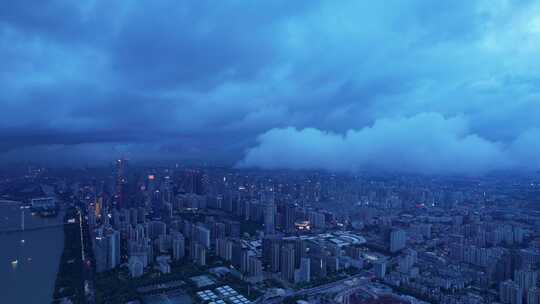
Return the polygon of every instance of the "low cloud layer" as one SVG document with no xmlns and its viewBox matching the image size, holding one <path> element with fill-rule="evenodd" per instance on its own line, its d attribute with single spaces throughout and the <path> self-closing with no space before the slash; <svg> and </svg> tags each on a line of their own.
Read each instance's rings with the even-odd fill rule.
<svg viewBox="0 0 540 304">
<path fill-rule="evenodd" d="M 248 150 L 246 156 L 237 166 L 244 167 L 311 169 L 315 168 L 336 171 L 381 170 L 405 172 L 463 174 L 479 174 L 495 170 L 535 170 L 540 168 L 540 146 L 538 142 L 540 130 L 536 129 L 528 130 L 510 144 L 488 140 L 472 133 L 467 118 L 460 116 L 446 118 L 436 113 L 422 113 L 411 117 L 377 120 L 373 125 L 357 130 L 349 130 L 342 134 L 322 131 L 314 128 L 296 129 L 291 127 L 271 130 L 258 137 L 258 145 Z"/>
<path fill-rule="evenodd" d="M 251 156 L 275 135 L 299 138 L 296 150 L 306 146 L 318 149 L 310 161 L 282 163 L 291 167 L 321 166 L 320 155 L 332 155 L 341 149 L 356 149 L 355 156 L 344 153 L 350 166 L 327 159 L 325 167 L 347 168 L 368 166 L 415 171 L 452 171 L 444 163 L 456 161 L 456 171 L 481 171 L 493 168 L 527 168 L 536 166 L 537 132 L 540 122 L 540 2 L 531 0 L 419 1 L 356 1 L 218 1 L 202 0 L 108 1 L 79 1 L 61 0 L 39 1 L 3 0 L 0 14 L 0 164 L 22 161 L 37 161 L 62 165 L 98 163 L 124 155 L 134 160 L 197 160 L 208 163 L 232 165 L 248 156 L 244 162 L 253 165 L 269 163 L 266 156 Z M 428 123 L 430 119 L 441 129 L 423 130 Z M 420 126 L 414 135 L 401 125 Z M 391 147 L 383 138 L 391 138 L 395 145 Z M 396 149 L 389 153 L 377 145 Z M 434 136 L 422 144 L 422 136 Z"/>
</svg>

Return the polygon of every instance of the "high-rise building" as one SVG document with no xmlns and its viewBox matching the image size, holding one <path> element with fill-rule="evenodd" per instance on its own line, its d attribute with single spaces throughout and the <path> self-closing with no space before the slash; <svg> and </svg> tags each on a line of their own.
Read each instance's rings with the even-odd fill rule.
<svg viewBox="0 0 540 304">
<path fill-rule="evenodd" d="M 291 204 L 287 204 L 285 207 L 284 216 L 284 230 L 288 232 L 291 232 L 295 230 L 296 211 L 296 207 L 295 206 Z"/>
<path fill-rule="evenodd" d="M 120 235 L 119 231 L 113 230 L 108 233 L 107 237 L 109 249 L 108 247 L 108 258 L 107 256 L 108 263 L 108 267 L 109 269 L 113 269 L 120 265 Z"/>
<path fill-rule="evenodd" d="M 501 282 L 499 288 L 499 293 L 500 301 L 505 304 L 522 304 L 523 300 L 523 289 L 517 284 L 511 280 L 506 280 L 508 281 Z"/>
<path fill-rule="evenodd" d="M 287 244 L 282 247 L 281 252 L 281 277 L 282 279 L 290 282 L 294 282 L 295 266 L 295 252 L 293 244 Z"/>
<path fill-rule="evenodd" d="M 536 287 L 533 287 L 529 289 L 527 293 L 527 304 L 540 304 L 540 288 Z"/>
<path fill-rule="evenodd" d="M 303 257 L 302 257 L 300 262 L 300 266 L 298 270 L 295 271 L 295 283 L 308 283 L 310 282 L 311 274 L 310 268 L 311 266 L 311 262 L 309 258 Z"/>
<path fill-rule="evenodd" d="M 314 211 L 310 211 L 308 214 L 308 218 L 311 225 L 314 229 L 317 229 L 324 228 L 326 224 L 325 222 L 325 218 L 324 214 Z"/>
<path fill-rule="evenodd" d="M 216 241 L 216 253 L 220 258 L 225 260 L 226 261 L 231 261 L 232 259 L 232 247 L 233 243 L 230 241 L 226 239 L 218 238 Z"/>
<path fill-rule="evenodd" d="M 382 279 L 385 277 L 386 273 L 386 261 L 382 260 L 378 260 L 374 262 L 374 272 L 376 277 L 380 279 Z"/>
<path fill-rule="evenodd" d="M 193 227 L 192 233 L 193 239 L 202 245 L 206 248 L 210 248 L 211 243 L 210 242 L 210 230 L 202 225 L 203 224 L 198 224 Z"/>
<path fill-rule="evenodd" d="M 185 254 L 185 240 L 184 236 L 180 233 L 175 233 L 177 234 L 173 234 L 172 244 L 173 254 L 173 258 L 176 262 L 177 261 L 181 259 L 184 258 Z"/>
<path fill-rule="evenodd" d="M 528 270 L 515 270 L 514 273 L 514 280 L 517 285 L 525 292 L 526 292 L 531 288 L 536 286 L 537 282 L 538 273 L 536 271 Z"/>
<path fill-rule="evenodd" d="M 407 237 L 405 231 L 401 229 L 395 229 L 390 232 L 390 252 L 394 253 L 399 251 L 405 248 L 406 244 Z"/>
<path fill-rule="evenodd" d="M 270 235 L 275 233 L 275 216 L 276 214 L 275 205 L 273 201 L 269 202 L 265 202 L 264 215 L 264 226 L 265 234 Z"/>
<path fill-rule="evenodd" d="M 254 256 L 250 256 L 248 260 L 248 273 L 250 277 L 254 278 L 255 281 L 261 281 L 263 276 L 262 273 L 262 265 L 261 260 Z"/>
<path fill-rule="evenodd" d="M 125 159 L 118 159 L 116 162 L 116 168 L 115 166 L 116 176 L 115 193 L 117 205 L 120 209 L 121 208 L 125 207 L 126 194 L 127 174 L 128 161 Z"/>
<path fill-rule="evenodd" d="M 95 258 L 96 264 L 96 271 L 101 272 L 113 269 L 120 265 L 120 234 L 117 230 L 112 230 L 104 231 L 100 229 L 97 233 L 97 235 L 94 239 L 93 244 Z"/>
<path fill-rule="evenodd" d="M 107 238 L 100 235 L 96 236 L 93 242 L 93 247 L 94 251 L 95 261 L 96 272 L 102 272 L 108 270 L 107 258 L 108 252 L 108 242 Z"/>
<path fill-rule="evenodd" d="M 262 241 L 262 252 L 263 264 L 265 264 L 267 271 L 275 272 L 279 272 L 280 260 L 280 248 L 281 240 L 278 236 L 272 235 L 265 235 Z"/>
<path fill-rule="evenodd" d="M 322 278 L 326 277 L 327 275 L 327 267 L 326 260 L 323 256 L 319 255 L 317 256 L 311 256 L 310 259 L 310 273 L 313 277 Z"/>
<path fill-rule="evenodd" d="M 206 248 L 202 245 L 196 242 L 192 241 L 191 246 L 191 250 L 190 255 L 191 253 L 191 258 L 195 263 L 196 264 L 200 266 L 205 266 L 206 264 Z"/>
<path fill-rule="evenodd" d="M 275 242 L 271 244 L 271 258 L 269 267 L 271 272 L 279 272 L 281 268 L 281 258 L 282 260 L 281 251 L 281 246 L 279 242 Z"/>
<path fill-rule="evenodd" d="M 134 278 L 142 276 L 144 272 L 144 268 L 143 263 L 139 257 L 135 256 L 131 256 L 129 259 L 128 265 L 131 277 Z"/>
<path fill-rule="evenodd" d="M 299 239 L 296 239 L 294 243 L 295 253 L 295 268 L 299 268 L 300 266 L 301 260 L 306 254 L 307 248 L 306 241 L 302 239 L 298 238 Z"/>
</svg>

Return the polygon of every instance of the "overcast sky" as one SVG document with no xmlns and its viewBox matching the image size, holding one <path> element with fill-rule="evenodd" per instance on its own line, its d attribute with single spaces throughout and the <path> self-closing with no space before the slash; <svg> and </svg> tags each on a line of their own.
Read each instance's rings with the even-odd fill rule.
<svg viewBox="0 0 540 304">
<path fill-rule="evenodd" d="M 540 2 L 492 0 L 480 1 L 202 1 L 37 1 L 3 0 L 0 15 L 0 161 L 35 160 L 66 164 L 101 162 L 124 156 L 136 160 L 197 159 L 240 166 L 271 168 L 317 168 L 333 170 L 378 169 L 428 173 L 483 173 L 493 170 L 540 169 Z"/>
</svg>

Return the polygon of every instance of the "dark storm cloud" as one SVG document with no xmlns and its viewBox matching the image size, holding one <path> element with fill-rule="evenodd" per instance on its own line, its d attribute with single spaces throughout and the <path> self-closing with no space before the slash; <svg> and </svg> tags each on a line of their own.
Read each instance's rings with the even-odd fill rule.
<svg viewBox="0 0 540 304">
<path fill-rule="evenodd" d="M 495 169 L 538 168 L 536 137 L 540 128 L 540 59 L 540 5 L 532 1 L 387 1 L 381 2 L 335 1 L 276 1 L 249 3 L 242 1 L 113 1 L 39 1 L 30 3 L 4 0 L 0 14 L 0 160 L 39 159 L 52 162 L 58 154 L 71 163 L 99 161 L 125 154 L 135 159 L 198 159 L 267 167 L 319 168 L 344 170 L 372 168 L 426 172 L 479 173 Z M 287 150 L 280 138 L 291 141 Z M 388 152 L 399 149 L 400 158 Z"/>
</svg>

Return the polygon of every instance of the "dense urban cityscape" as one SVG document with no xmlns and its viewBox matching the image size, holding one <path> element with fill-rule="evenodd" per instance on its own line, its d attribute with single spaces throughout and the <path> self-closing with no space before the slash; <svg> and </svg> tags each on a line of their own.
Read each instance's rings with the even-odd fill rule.
<svg viewBox="0 0 540 304">
<path fill-rule="evenodd" d="M 495 174 L 480 178 L 387 174 L 336 174 L 319 171 L 259 170 L 183 166 L 145 167 L 132 165 L 128 159 L 118 159 L 110 167 L 66 170 L 31 167 L 16 174 L 4 173 L 0 182 L 1 204 L 19 204 L 22 212 L 28 207 L 36 217 L 63 217 L 66 242 L 55 286 L 54 303 L 333 303 L 432 303 L 451 304 L 510 303 L 540 304 L 538 273 L 540 263 L 540 211 L 537 206 L 540 195 L 540 175 L 530 176 Z M 13 260 L 13 270 L 30 261 Z M 14 230 L 24 233 L 24 224 Z M 14 233 L 8 229 L 0 233 Z"/>
</svg>

